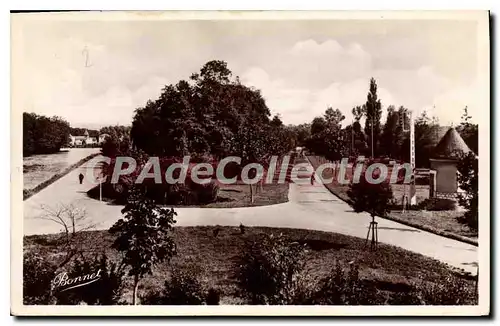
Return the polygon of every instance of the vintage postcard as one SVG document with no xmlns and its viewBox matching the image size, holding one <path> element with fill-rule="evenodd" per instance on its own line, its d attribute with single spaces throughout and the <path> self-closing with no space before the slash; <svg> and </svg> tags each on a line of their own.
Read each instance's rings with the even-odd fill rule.
<svg viewBox="0 0 500 326">
<path fill-rule="evenodd" d="M 379 12 L 115 12 L 11 13 L 12 119 L 11 313 L 17 315 L 307 315 L 311 316 L 452 315 L 480 316 L 490 314 L 490 74 L 489 13 L 485 11 Z"/>
</svg>

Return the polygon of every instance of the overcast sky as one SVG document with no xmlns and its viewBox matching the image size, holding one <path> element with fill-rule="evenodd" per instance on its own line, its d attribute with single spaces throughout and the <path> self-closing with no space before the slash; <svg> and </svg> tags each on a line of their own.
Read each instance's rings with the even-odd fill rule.
<svg viewBox="0 0 500 326">
<path fill-rule="evenodd" d="M 478 87 L 476 23 L 472 21 L 403 21 L 303 20 L 299 21 L 153 21 L 113 22 L 91 21 L 36 21 L 23 23 L 22 32 L 22 55 L 24 111 L 64 117 L 73 126 L 100 126 L 112 124 L 130 124 L 135 109 L 144 105 L 148 99 L 156 99 L 164 85 L 186 79 L 206 62 L 214 59 L 225 60 L 235 76 L 238 75 L 243 83 L 260 89 L 272 114 L 280 113 L 285 123 L 297 124 L 310 121 L 316 116 L 321 115 L 328 106 L 340 109 L 350 122 L 352 106 L 364 104 L 371 76 L 377 80 L 380 98 L 384 109 L 390 105 L 406 107 L 418 114 L 425 109 L 440 119 L 441 124 L 459 123 L 463 108 L 467 105 L 474 119 L 478 111 L 488 109 L 480 106 Z"/>
</svg>

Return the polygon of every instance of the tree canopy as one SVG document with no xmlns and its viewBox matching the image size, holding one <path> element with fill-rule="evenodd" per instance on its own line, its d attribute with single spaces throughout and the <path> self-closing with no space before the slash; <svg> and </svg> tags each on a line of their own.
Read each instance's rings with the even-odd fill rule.
<svg viewBox="0 0 500 326">
<path fill-rule="evenodd" d="M 23 156 L 27 156 L 35 154 L 48 154 L 58 152 L 60 148 L 66 145 L 69 141 L 70 126 L 68 122 L 59 117 L 47 117 L 42 115 L 38 115 L 34 113 L 23 113 Z"/>
<path fill-rule="evenodd" d="M 229 155 L 244 154 L 250 161 L 262 158 L 261 151 L 267 154 L 273 151 L 288 151 L 292 143 L 286 139 L 286 129 L 278 115 L 271 120 L 271 113 L 259 91 L 241 84 L 238 78 L 232 79 L 232 74 L 224 61 L 214 60 L 205 64 L 198 73 L 192 74 L 189 81 L 183 80 L 174 85 L 166 85 L 158 99 L 148 101 L 144 107 L 136 109 L 131 131 L 133 145 L 151 155 L 179 157 L 189 155 L 202 157 L 208 155 L 218 158 Z M 269 137 L 277 141 L 270 145 Z"/>
</svg>

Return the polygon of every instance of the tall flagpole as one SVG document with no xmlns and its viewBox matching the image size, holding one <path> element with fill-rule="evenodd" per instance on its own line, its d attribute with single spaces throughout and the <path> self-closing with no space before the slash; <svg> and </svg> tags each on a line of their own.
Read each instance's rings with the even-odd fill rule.
<svg viewBox="0 0 500 326">
<path fill-rule="evenodd" d="M 353 155 L 353 151 L 354 135 L 354 129 L 353 131 L 354 125 L 354 120 L 352 120 L 351 127 L 351 156 L 350 154 L 351 158 Z"/>
<path fill-rule="evenodd" d="M 410 196 L 410 204 L 412 205 L 416 205 L 416 201 L 415 180 L 415 174 L 414 176 L 416 164 L 415 159 L 415 129 L 413 115 L 411 111 L 410 112 L 410 163 L 411 167 Z"/>
</svg>

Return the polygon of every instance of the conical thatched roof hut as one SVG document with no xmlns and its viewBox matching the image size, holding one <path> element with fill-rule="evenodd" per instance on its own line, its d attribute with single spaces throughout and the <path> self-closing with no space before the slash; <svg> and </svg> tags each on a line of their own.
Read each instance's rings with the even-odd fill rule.
<svg viewBox="0 0 500 326">
<path fill-rule="evenodd" d="M 472 152 L 455 128 L 451 127 L 442 138 L 436 146 L 432 153 L 430 161 L 431 170 L 434 170 L 431 172 L 430 197 L 437 197 L 443 196 L 447 197 L 455 197 L 458 189 L 457 180 L 457 160 L 461 152 L 466 153 Z"/>
<path fill-rule="evenodd" d="M 470 149 L 455 128 L 451 127 L 441 139 L 434 149 L 432 157 L 435 158 L 454 159 L 458 158 L 458 153 L 462 152 L 466 154 L 472 151 Z"/>
</svg>

